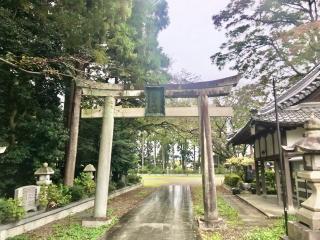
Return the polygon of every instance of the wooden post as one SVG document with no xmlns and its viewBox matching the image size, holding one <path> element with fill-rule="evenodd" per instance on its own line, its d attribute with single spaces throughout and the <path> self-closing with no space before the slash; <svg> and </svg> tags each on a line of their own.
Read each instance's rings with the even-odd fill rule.
<svg viewBox="0 0 320 240">
<path fill-rule="evenodd" d="M 105 99 L 103 119 L 101 136 L 100 145 L 98 166 L 97 179 L 97 183 L 96 190 L 94 208 L 94 218 L 106 218 L 107 210 L 107 203 L 109 182 L 111 161 L 112 145 L 114 125 L 114 115 L 115 99 L 112 97 L 106 97 Z"/>
<path fill-rule="evenodd" d="M 284 152 L 283 156 L 284 168 L 286 187 L 287 205 L 288 211 L 290 211 L 294 210 L 293 201 L 292 187 L 292 183 L 290 171 L 289 159 L 287 154 Z"/>
<path fill-rule="evenodd" d="M 64 184 L 68 186 L 73 186 L 74 177 L 77 151 L 78 142 L 79 126 L 80 117 L 81 99 L 82 92 L 81 88 L 77 87 L 75 90 L 73 104 L 73 112 L 71 121 L 70 126 L 70 134 L 69 145 L 67 154 L 67 158 L 65 166 L 64 177 Z"/>
<path fill-rule="evenodd" d="M 267 195 L 266 183 L 265 174 L 265 164 L 264 160 L 262 160 L 260 161 L 261 165 L 260 163 L 261 173 L 261 181 L 262 193 L 263 195 Z"/>
<path fill-rule="evenodd" d="M 256 193 L 257 195 L 261 195 L 260 180 L 260 171 L 259 162 L 256 158 L 255 160 L 255 165 L 256 181 Z"/>
<path fill-rule="evenodd" d="M 201 159 L 202 173 L 203 192 L 204 212 L 204 218 L 205 224 L 210 228 L 214 222 L 218 220 L 217 198 L 216 193 L 216 189 L 214 175 L 214 165 L 213 161 L 212 148 L 211 127 L 210 120 L 208 112 L 208 95 L 200 95 L 199 98 L 199 109 L 200 131 Z"/>
<path fill-rule="evenodd" d="M 281 189 L 280 172 L 279 163 L 278 161 L 280 160 L 275 160 L 274 163 L 275 177 L 276 183 L 276 187 L 278 203 L 280 205 L 282 202 L 282 194 Z"/>
</svg>

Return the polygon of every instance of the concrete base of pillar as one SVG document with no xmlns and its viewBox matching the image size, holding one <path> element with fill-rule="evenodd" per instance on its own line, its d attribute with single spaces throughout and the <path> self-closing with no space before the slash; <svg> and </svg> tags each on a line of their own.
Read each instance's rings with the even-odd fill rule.
<svg viewBox="0 0 320 240">
<path fill-rule="evenodd" d="M 104 218 L 89 218 L 87 219 L 83 219 L 82 222 L 82 226 L 90 228 L 94 228 L 110 224 L 112 220 L 110 219 L 108 220 Z"/>
<path fill-rule="evenodd" d="M 213 220 L 209 222 L 208 221 L 204 221 L 204 219 L 200 218 L 198 218 L 198 223 L 199 229 L 206 231 L 211 231 L 216 229 L 220 229 L 224 227 L 225 227 L 225 225 L 223 219 L 220 218 L 216 220 Z"/>
<path fill-rule="evenodd" d="M 317 231 L 313 230 L 312 230 L 306 226 L 298 222 L 289 222 L 288 225 L 288 235 L 290 236 L 286 237 L 285 237 L 281 239 L 288 240 L 319 240 L 320 238 L 320 232 L 318 229 Z"/>
<path fill-rule="evenodd" d="M 320 212 L 316 212 L 302 207 L 302 208 L 299 209 L 297 213 L 297 220 L 300 222 L 302 222 L 309 226 L 310 229 L 315 230 L 320 230 Z"/>
</svg>

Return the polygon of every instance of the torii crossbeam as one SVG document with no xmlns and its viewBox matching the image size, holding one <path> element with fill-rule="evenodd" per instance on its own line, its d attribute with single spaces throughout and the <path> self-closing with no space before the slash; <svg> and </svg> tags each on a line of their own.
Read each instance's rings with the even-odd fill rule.
<svg viewBox="0 0 320 240">
<path fill-rule="evenodd" d="M 87 118 L 103 118 L 98 164 L 97 181 L 93 219 L 97 222 L 106 218 L 107 206 L 107 201 L 111 161 L 112 145 L 114 122 L 114 118 L 130 118 L 145 117 L 145 112 L 144 108 L 129 108 L 115 107 L 115 99 L 120 98 L 139 98 L 144 97 L 146 91 L 139 89 L 131 89 L 127 90 L 125 86 L 106 83 L 100 83 L 92 81 L 82 80 L 77 82 L 74 100 L 74 106 L 70 139 L 68 157 L 65 174 L 65 184 L 69 185 L 73 184 L 77 147 L 80 112 L 81 95 L 105 97 L 104 105 L 102 109 L 84 109 L 82 112 L 82 117 Z M 216 189 L 214 179 L 214 167 L 212 149 L 212 143 L 210 117 L 220 116 L 224 117 L 228 116 L 232 116 L 232 108 L 228 107 L 208 107 L 208 97 L 227 96 L 230 92 L 232 87 L 236 86 L 239 80 L 239 75 L 234 76 L 212 81 L 186 84 L 171 84 L 161 85 L 164 91 L 164 96 L 170 98 L 198 98 L 198 107 L 186 107 L 166 108 L 165 113 L 165 117 L 199 117 L 202 174 L 204 209 L 205 213 L 204 220 L 208 227 L 218 220 L 218 216 L 216 196 Z M 92 221 L 88 224 L 92 226 Z"/>
</svg>

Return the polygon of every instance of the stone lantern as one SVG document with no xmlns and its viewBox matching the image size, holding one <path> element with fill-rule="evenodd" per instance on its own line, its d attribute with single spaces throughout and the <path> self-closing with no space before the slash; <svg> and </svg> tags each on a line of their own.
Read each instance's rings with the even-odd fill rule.
<svg viewBox="0 0 320 240">
<path fill-rule="evenodd" d="M 91 164 L 87 164 L 89 165 L 86 165 L 83 171 L 83 172 L 87 173 L 92 177 L 90 178 L 94 179 L 94 172 L 96 172 L 96 171 L 95 167 Z"/>
<path fill-rule="evenodd" d="M 299 177 L 307 181 L 312 190 L 312 194 L 305 202 L 301 203 L 301 208 L 297 212 L 297 222 L 289 222 L 288 227 L 288 239 L 293 240 L 313 240 L 320 239 L 320 120 L 313 115 L 304 125 L 305 131 L 305 136 L 291 147 L 284 149 L 288 151 L 295 151 L 303 153 L 304 169 L 305 170 L 298 173 Z"/>
<path fill-rule="evenodd" d="M 55 174 L 54 173 L 53 169 L 50 167 L 48 167 L 48 163 L 44 163 L 43 165 L 44 166 L 40 168 L 34 173 L 38 178 L 37 185 L 48 185 L 52 184 L 51 175 Z"/>
</svg>

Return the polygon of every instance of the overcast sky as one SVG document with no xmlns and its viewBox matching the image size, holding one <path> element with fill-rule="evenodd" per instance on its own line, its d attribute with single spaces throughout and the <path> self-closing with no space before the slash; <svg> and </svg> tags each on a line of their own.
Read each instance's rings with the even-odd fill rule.
<svg viewBox="0 0 320 240">
<path fill-rule="evenodd" d="M 174 73 L 179 72 L 184 69 L 188 72 L 201 76 L 202 81 L 212 80 L 234 74 L 227 68 L 220 71 L 213 65 L 212 65 L 209 57 L 219 50 L 219 46 L 224 42 L 225 38 L 224 32 L 215 29 L 212 22 L 212 15 L 216 14 L 226 6 L 229 0 L 167 0 L 169 7 L 170 26 L 159 34 L 159 38 L 160 46 L 163 47 L 164 52 L 171 58 L 172 64 L 170 72 Z"/>
</svg>

